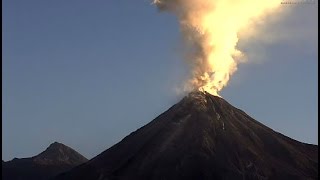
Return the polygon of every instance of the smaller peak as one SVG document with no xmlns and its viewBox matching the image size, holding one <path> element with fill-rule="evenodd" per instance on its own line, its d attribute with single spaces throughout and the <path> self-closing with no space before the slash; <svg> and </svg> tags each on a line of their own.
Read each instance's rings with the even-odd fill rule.
<svg viewBox="0 0 320 180">
<path fill-rule="evenodd" d="M 56 142 L 51 143 L 46 149 L 45 151 L 40 154 L 46 154 L 46 155 L 54 153 L 59 153 L 57 152 L 61 153 L 67 151 L 69 151 L 71 148 L 61 143 L 54 141 Z"/>
<path fill-rule="evenodd" d="M 56 141 L 50 144 L 51 145 L 64 145 L 61 143 Z"/>
<path fill-rule="evenodd" d="M 58 142 L 54 142 L 47 147 L 47 149 L 36 156 L 33 157 L 34 162 L 36 162 L 40 164 L 80 164 L 87 161 L 87 159 L 77 152 L 71 148 L 63 144 Z"/>
<path fill-rule="evenodd" d="M 56 141 L 54 142 L 49 145 L 49 147 L 52 146 L 65 146 L 65 145 Z"/>
<path fill-rule="evenodd" d="M 61 143 L 55 141 L 55 142 L 50 144 L 47 149 L 47 150 L 54 149 L 62 149 L 69 148 L 69 147 Z"/>
</svg>

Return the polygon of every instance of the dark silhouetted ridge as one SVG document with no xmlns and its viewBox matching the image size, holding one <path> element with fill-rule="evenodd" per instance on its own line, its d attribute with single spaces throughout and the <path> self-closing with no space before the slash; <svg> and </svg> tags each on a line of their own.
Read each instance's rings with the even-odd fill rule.
<svg viewBox="0 0 320 180">
<path fill-rule="evenodd" d="M 59 165 L 61 164 L 72 165 L 72 166 L 81 164 L 82 163 L 87 161 L 87 159 L 77 152 L 69 147 L 57 142 L 55 142 L 51 144 L 50 145 L 45 151 L 34 157 L 33 156 L 33 161 L 39 164 L 50 165 Z"/>
<path fill-rule="evenodd" d="M 2 178 L 5 180 L 40 180 L 47 179 L 60 173 L 68 170 L 87 161 L 87 159 L 77 152 L 69 147 L 57 142 L 53 142 L 47 149 L 41 153 L 33 157 L 27 158 L 14 158 L 13 160 L 6 162 L 2 162 L 2 171 L 3 169 Z"/>
</svg>

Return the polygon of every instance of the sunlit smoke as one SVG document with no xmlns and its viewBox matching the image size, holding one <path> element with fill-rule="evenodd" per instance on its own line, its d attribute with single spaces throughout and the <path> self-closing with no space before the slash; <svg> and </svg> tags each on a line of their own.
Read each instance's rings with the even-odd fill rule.
<svg viewBox="0 0 320 180">
<path fill-rule="evenodd" d="M 162 11 L 167 11 L 177 16 L 180 26 L 186 51 L 185 58 L 191 69 L 191 78 L 185 83 L 184 90 L 197 90 L 206 91 L 214 95 L 218 95 L 218 92 L 222 90 L 227 84 L 231 76 L 237 69 L 237 65 L 245 60 L 244 55 L 236 46 L 240 38 L 249 38 L 255 31 L 255 22 L 264 18 L 268 15 L 274 15 L 281 3 L 281 0 L 154 0 L 154 4 Z"/>
</svg>

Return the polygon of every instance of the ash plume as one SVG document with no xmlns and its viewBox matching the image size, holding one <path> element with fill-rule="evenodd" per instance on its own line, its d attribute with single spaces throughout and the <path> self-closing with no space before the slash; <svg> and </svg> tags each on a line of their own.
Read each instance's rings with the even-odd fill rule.
<svg viewBox="0 0 320 180">
<path fill-rule="evenodd" d="M 241 38 L 249 38 L 252 34 L 256 33 L 255 22 L 264 18 L 268 15 L 272 15 L 276 14 L 282 1 L 278 0 L 190 0 L 154 0 L 153 4 L 157 6 L 159 10 L 169 12 L 177 16 L 185 47 L 188 51 L 184 54 L 184 58 L 190 67 L 190 78 L 185 84 L 183 89 L 187 91 L 195 90 L 206 91 L 216 96 L 227 84 L 230 78 L 237 69 L 238 64 L 246 61 L 245 55 L 236 47 Z"/>
</svg>

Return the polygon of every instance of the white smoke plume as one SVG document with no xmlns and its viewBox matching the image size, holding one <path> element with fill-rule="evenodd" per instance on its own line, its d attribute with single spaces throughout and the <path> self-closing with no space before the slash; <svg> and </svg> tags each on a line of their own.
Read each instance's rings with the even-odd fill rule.
<svg viewBox="0 0 320 180">
<path fill-rule="evenodd" d="M 237 47 L 237 42 L 243 38 L 248 38 L 255 33 L 257 22 L 261 22 L 267 15 L 273 15 L 277 13 L 281 4 L 281 0 L 154 0 L 154 3 L 160 11 L 167 11 L 177 16 L 179 22 L 184 44 L 186 48 L 185 59 L 190 66 L 191 71 L 190 78 L 185 84 L 185 90 L 197 90 L 206 91 L 214 95 L 218 95 L 218 92 L 222 90 L 227 84 L 231 76 L 237 69 L 237 65 L 246 59 L 244 55 Z"/>
</svg>

